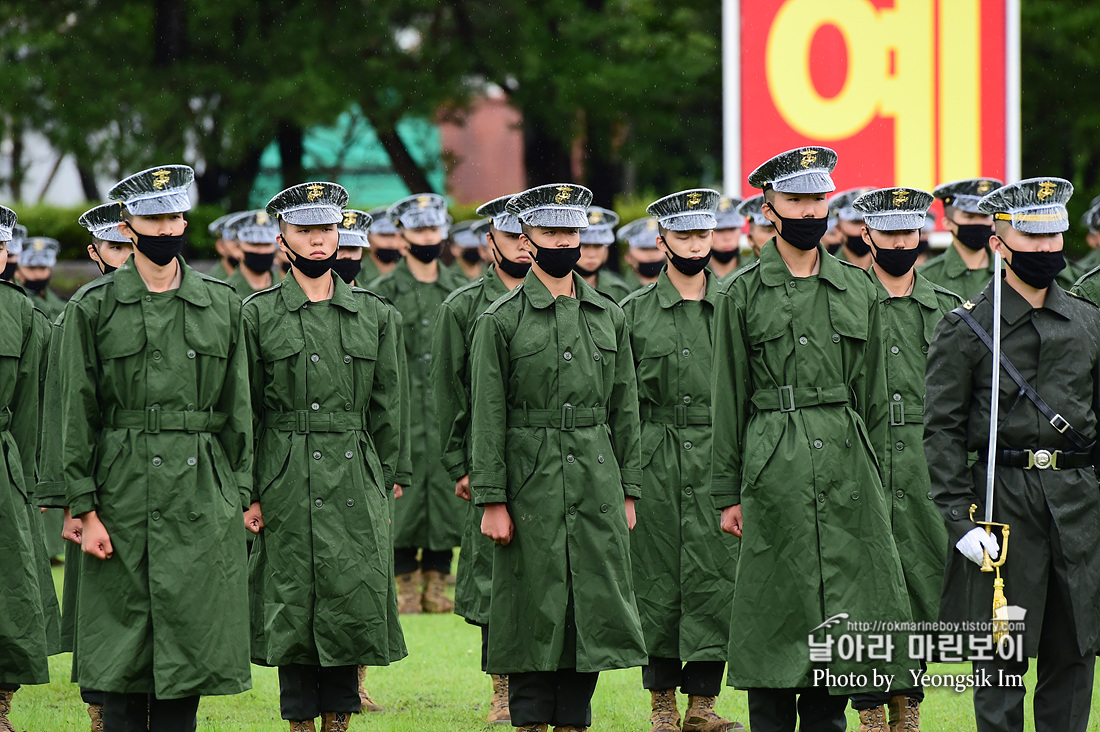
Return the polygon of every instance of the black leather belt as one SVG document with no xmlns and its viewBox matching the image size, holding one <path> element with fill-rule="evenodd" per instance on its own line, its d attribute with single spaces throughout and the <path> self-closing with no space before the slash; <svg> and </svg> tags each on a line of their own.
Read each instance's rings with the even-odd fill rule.
<svg viewBox="0 0 1100 732">
<path fill-rule="evenodd" d="M 1037 450 L 1020 450 L 998 449 L 996 459 L 998 466 L 1015 467 L 1024 469 L 1055 470 L 1081 468 L 1093 465 L 1093 457 L 1090 453 L 1043 449 Z M 984 452 L 979 457 L 980 462 L 986 462 Z"/>
</svg>

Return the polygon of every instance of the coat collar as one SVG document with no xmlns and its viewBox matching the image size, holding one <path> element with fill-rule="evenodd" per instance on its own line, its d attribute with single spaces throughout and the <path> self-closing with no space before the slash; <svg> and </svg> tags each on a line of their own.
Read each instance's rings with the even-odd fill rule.
<svg viewBox="0 0 1100 732">
<path fill-rule="evenodd" d="M 762 247 L 759 260 L 760 264 L 761 280 L 765 285 L 773 287 L 783 286 L 790 280 L 794 279 L 778 251 L 774 237 Z M 831 285 L 838 290 L 846 290 L 844 267 L 848 265 L 843 264 L 830 254 L 819 244 L 817 248 L 820 263 L 818 277 Z"/>
<path fill-rule="evenodd" d="M 149 294 L 149 290 L 137 270 L 132 254 L 123 265 L 114 272 L 115 294 L 116 300 L 123 303 L 137 302 L 145 295 Z M 198 307 L 205 307 L 211 304 L 211 297 L 200 275 L 187 265 L 182 256 L 177 256 L 176 260 L 180 267 L 182 276 L 179 288 L 173 292 L 176 296 Z"/>
<path fill-rule="evenodd" d="M 673 307 L 684 299 L 668 277 L 667 268 L 661 271 L 655 284 L 659 304 L 666 309 Z M 719 285 L 716 277 L 708 270 L 704 270 L 706 281 L 706 291 L 702 301 L 714 305 Z"/>
<path fill-rule="evenodd" d="M 1001 316 L 1005 323 L 1014 325 L 1030 313 L 1033 309 L 1030 303 L 1014 289 L 1006 283 L 1002 283 L 1001 292 Z M 1048 289 L 1046 299 L 1042 309 L 1048 310 L 1067 320 L 1072 319 L 1072 304 L 1069 295 L 1062 290 L 1056 283 L 1052 283 Z M 982 293 L 992 307 L 993 301 L 993 283 L 991 282 Z"/>
<path fill-rule="evenodd" d="M 544 309 L 553 305 L 555 299 L 551 294 L 532 269 L 525 277 L 522 285 L 524 293 L 531 305 L 538 309 Z M 585 282 L 577 273 L 573 271 L 571 275 L 576 295 L 579 302 L 593 305 L 604 310 L 610 301 Z"/>
<path fill-rule="evenodd" d="M 292 273 L 288 273 L 287 277 L 277 284 L 284 304 L 289 311 L 296 311 L 310 301 Z M 333 272 L 330 271 L 329 275 L 334 281 L 333 294 L 330 301 L 333 305 L 349 312 L 358 312 L 359 307 L 353 294 L 352 288 Z"/>
<path fill-rule="evenodd" d="M 953 278 L 959 277 L 967 273 L 970 270 L 962 258 L 953 242 L 945 249 L 943 270 L 945 276 Z M 993 252 L 987 248 L 987 265 L 984 269 L 992 275 L 993 269 Z"/>
<path fill-rule="evenodd" d="M 918 272 L 915 272 L 915 278 L 912 291 L 909 296 L 923 306 L 933 310 L 937 309 L 939 305 L 935 290 L 930 281 Z M 897 298 L 889 293 L 880 280 L 872 267 L 870 274 L 875 284 L 879 302 Z"/>
</svg>

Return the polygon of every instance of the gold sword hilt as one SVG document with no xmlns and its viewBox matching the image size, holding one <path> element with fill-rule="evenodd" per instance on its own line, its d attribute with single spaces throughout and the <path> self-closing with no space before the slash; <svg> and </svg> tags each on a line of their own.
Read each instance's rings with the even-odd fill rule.
<svg viewBox="0 0 1100 732">
<path fill-rule="evenodd" d="M 979 521 L 974 518 L 974 514 L 978 508 L 976 504 L 971 504 L 969 512 L 970 521 L 986 529 L 987 535 L 991 534 L 994 527 L 1001 527 L 1002 540 L 998 560 L 992 561 L 987 551 L 983 546 L 983 562 L 981 568 L 981 572 L 994 572 L 1004 565 L 1007 555 L 1008 544 L 1010 532 L 1009 525 L 1004 523 Z"/>
</svg>

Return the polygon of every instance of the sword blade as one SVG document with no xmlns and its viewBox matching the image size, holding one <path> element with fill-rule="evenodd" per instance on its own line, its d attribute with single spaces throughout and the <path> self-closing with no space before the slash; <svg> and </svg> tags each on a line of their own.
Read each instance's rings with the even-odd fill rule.
<svg viewBox="0 0 1100 732">
<path fill-rule="evenodd" d="M 984 519 L 987 523 L 992 521 L 996 465 L 997 435 L 999 414 L 999 400 L 1001 337 L 1001 281 L 1002 261 L 999 253 L 994 252 L 993 297 L 993 331 L 992 336 L 993 344 L 989 435 L 987 451 L 987 468 Z"/>
</svg>

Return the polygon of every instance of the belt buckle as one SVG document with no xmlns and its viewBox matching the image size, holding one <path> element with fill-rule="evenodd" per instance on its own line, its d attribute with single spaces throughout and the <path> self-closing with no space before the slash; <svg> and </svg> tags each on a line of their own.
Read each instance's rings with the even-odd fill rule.
<svg viewBox="0 0 1100 732">
<path fill-rule="evenodd" d="M 674 426 L 678 428 L 684 428 L 688 426 L 688 422 L 687 407 L 684 405 L 674 405 Z"/>
<path fill-rule="evenodd" d="M 1055 467 L 1054 455 L 1048 450 L 1043 449 L 1035 451 L 1028 450 L 1029 462 L 1028 468 L 1036 468 L 1042 470 L 1049 469 Z"/>
<path fill-rule="evenodd" d="M 900 402 L 890 402 L 890 417 L 889 426 L 900 426 L 905 424 L 904 411 L 904 405 Z M 895 410 L 897 413 L 897 417 L 895 417 Z"/>
<path fill-rule="evenodd" d="M 571 404 L 567 403 L 561 407 L 561 418 L 559 428 L 563 431 L 573 431 L 575 427 L 575 421 L 574 408 Z"/>
<path fill-rule="evenodd" d="M 784 385 L 777 388 L 779 400 L 779 412 L 793 412 L 795 409 L 795 403 L 792 385 Z M 784 404 L 784 394 L 786 394 L 789 407 Z"/>
<path fill-rule="evenodd" d="M 152 434 L 159 434 L 160 430 L 160 411 L 159 407 L 151 407 L 145 410 L 145 423 L 144 432 Z"/>
<path fill-rule="evenodd" d="M 1070 426 L 1070 423 L 1059 414 L 1056 414 L 1049 420 L 1052 427 L 1053 427 L 1060 433 L 1065 433 Z"/>
<path fill-rule="evenodd" d="M 295 432 L 298 434 L 307 434 L 309 431 L 309 413 L 305 410 L 297 410 L 295 413 Z"/>
</svg>

